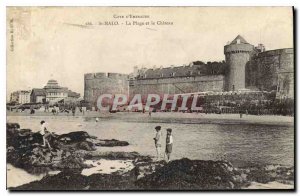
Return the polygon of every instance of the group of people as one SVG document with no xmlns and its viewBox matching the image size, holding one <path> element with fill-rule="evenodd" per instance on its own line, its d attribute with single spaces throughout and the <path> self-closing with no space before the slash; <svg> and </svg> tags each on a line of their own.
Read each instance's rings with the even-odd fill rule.
<svg viewBox="0 0 300 196">
<path fill-rule="evenodd" d="M 165 149 L 164 158 L 165 160 L 165 154 L 167 157 L 167 162 L 171 161 L 170 160 L 172 151 L 173 143 L 172 129 L 171 128 L 167 128 L 166 131 L 167 131 L 166 140 L 166 145 Z M 155 138 L 152 139 L 154 139 L 157 155 L 157 160 L 159 160 L 163 157 L 161 157 L 162 139 L 163 139 L 162 136 L 161 126 L 157 126 L 155 127 L 156 133 Z"/>
<path fill-rule="evenodd" d="M 161 154 L 162 146 L 162 139 L 163 141 L 162 135 L 161 126 L 155 126 L 156 134 L 153 139 L 154 139 L 157 155 L 157 161 L 161 159 L 162 157 L 162 152 Z M 167 128 L 166 131 L 167 131 L 166 140 L 166 144 L 164 158 L 165 160 L 165 154 L 168 162 L 170 161 L 172 151 L 173 143 L 172 129 L 171 128 Z M 52 148 L 49 142 L 49 139 L 51 135 L 51 132 L 48 130 L 46 126 L 46 122 L 43 120 L 39 123 L 41 124 L 40 133 L 43 137 L 43 147 L 47 147 L 51 150 Z M 96 121 L 96 123 L 98 119 L 97 117 Z"/>
</svg>

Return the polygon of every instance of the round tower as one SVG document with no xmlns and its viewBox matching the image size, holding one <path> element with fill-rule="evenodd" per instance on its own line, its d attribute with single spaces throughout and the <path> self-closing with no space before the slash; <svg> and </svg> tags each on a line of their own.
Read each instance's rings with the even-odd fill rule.
<svg viewBox="0 0 300 196">
<path fill-rule="evenodd" d="M 232 41 L 232 42 L 227 45 L 224 46 L 224 51 L 226 62 L 229 66 L 229 71 L 226 77 L 226 90 L 229 91 L 235 91 L 241 89 L 245 89 L 245 68 L 246 64 L 250 59 L 251 52 L 253 51 L 254 47 L 254 46 L 248 43 L 244 38 L 239 35 Z"/>
</svg>

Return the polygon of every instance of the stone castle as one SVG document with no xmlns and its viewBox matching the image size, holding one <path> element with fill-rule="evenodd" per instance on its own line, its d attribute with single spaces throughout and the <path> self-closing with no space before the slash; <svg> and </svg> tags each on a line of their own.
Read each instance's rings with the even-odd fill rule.
<svg viewBox="0 0 300 196">
<path fill-rule="evenodd" d="M 89 73 L 84 75 L 84 100 L 90 103 L 96 104 L 98 96 L 102 94 L 124 94 L 128 95 L 129 89 L 129 85 L 128 76 L 127 74 L 111 73 Z"/>
<path fill-rule="evenodd" d="M 84 79 L 84 98 L 86 102 L 95 103 L 98 96 L 105 93 L 116 94 L 125 94 L 131 97 L 135 94 L 139 94 L 146 95 L 151 93 L 160 94 L 180 94 L 200 92 L 222 92 L 227 91 L 232 92 L 263 91 L 276 91 L 276 96 L 287 98 L 294 98 L 294 59 L 293 48 L 281 49 L 265 51 L 265 47 L 261 44 L 255 47 L 246 41 L 242 36 L 238 35 L 233 41 L 224 46 L 225 61 L 219 62 L 210 62 L 204 63 L 200 61 L 193 62 L 188 65 L 153 68 L 148 69 L 144 68 L 138 69 L 136 66 L 133 73 L 128 75 L 115 73 L 93 73 L 85 74 Z"/>
</svg>

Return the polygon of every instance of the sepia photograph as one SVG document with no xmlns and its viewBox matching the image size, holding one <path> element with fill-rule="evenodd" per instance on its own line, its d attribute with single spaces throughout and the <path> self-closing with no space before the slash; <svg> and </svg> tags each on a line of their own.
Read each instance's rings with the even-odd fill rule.
<svg viewBox="0 0 300 196">
<path fill-rule="evenodd" d="M 6 188 L 10 191 L 234 191 L 268 190 L 277 191 L 295 191 L 295 105 L 294 6 L 264 7 L 180 7 L 140 7 L 30 6 L 6 6 Z"/>
</svg>

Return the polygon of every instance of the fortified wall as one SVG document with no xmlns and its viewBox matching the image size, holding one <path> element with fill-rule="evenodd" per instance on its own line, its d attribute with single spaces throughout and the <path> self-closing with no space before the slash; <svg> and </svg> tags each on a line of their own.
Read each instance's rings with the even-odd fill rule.
<svg viewBox="0 0 300 196">
<path fill-rule="evenodd" d="M 161 95 L 166 94 L 181 94 L 198 92 L 211 91 L 217 91 L 219 92 L 224 91 L 225 83 L 225 78 L 224 74 L 226 67 L 225 62 L 210 62 L 206 64 L 200 61 L 196 61 L 198 62 L 193 62 L 188 65 L 179 66 L 175 66 L 145 69 L 140 69 L 135 77 L 130 80 L 130 95 L 131 97 L 137 94 L 141 94 L 145 96 L 149 94 L 157 94 Z"/>
<path fill-rule="evenodd" d="M 285 49 L 280 49 L 267 51 L 259 53 L 253 56 L 246 66 L 246 88 L 254 89 L 258 90 L 267 91 L 277 90 L 278 96 L 284 95 L 290 98 L 293 98 L 294 92 L 294 54 L 292 48 Z"/>
<path fill-rule="evenodd" d="M 293 48 L 281 49 L 266 51 L 262 43 L 255 47 L 247 42 L 242 36 L 238 35 L 235 39 L 224 46 L 225 61 L 221 62 L 207 62 L 207 65 L 199 60 L 188 65 L 164 67 L 149 69 L 143 68 L 139 70 L 136 66 L 133 73 L 129 75 L 114 73 L 93 73 L 85 74 L 84 79 L 84 100 L 95 105 L 98 97 L 102 94 L 125 94 L 132 98 L 136 94 L 141 94 L 145 96 L 149 94 L 180 94 L 212 91 L 217 92 L 230 91 L 245 91 L 243 90 L 265 91 L 269 92 L 275 90 L 277 98 L 294 98 L 294 57 Z"/>
<path fill-rule="evenodd" d="M 99 72 L 101 73 L 88 73 L 84 75 L 84 100 L 93 104 L 96 105 L 97 100 L 100 95 L 103 94 L 123 94 L 128 95 L 129 89 L 128 76 L 127 74 L 111 73 L 105 73 Z"/>
<path fill-rule="evenodd" d="M 209 76 L 202 76 L 180 77 L 161 78 L 153 79 L 141 79 L 132 81 L 130 88 L 130 96 L 132 96 L 139 93 L 143 95 L 152 94 L 180 94 L 196 92 L 211 91 L 219 91 L 219 92 L 224 90 L 224 86 L 225 84 L 223 75 L 213 75 Z"/>
</svg>

